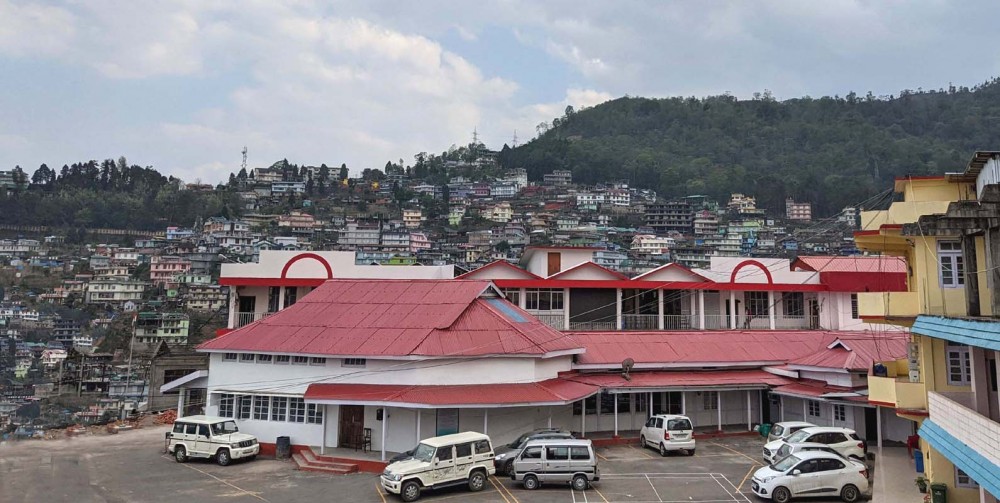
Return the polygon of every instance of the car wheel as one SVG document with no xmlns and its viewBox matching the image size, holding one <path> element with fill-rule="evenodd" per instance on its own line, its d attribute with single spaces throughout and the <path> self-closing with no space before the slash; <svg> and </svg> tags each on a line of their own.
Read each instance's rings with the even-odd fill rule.
<svg viewBox="0 0 1000 503">
<path fill-rule="evenodd" d="M 667 449 L 663 443 L 660 443 L 659 448 L 659 452 L 662 457 L 666 457 L 668 453 Z"/>
<path fill-rule="evenodd" d="M 783 487 L 777 487 L 772 493 L 772 500 L 777 503 L 787 503 L 791 498 L 791 493 L 787 488 Z"/>
<path fill-rule="evenodd" d="M 184 446 L 179 445 L 175 447 L 174 455 L 175 459 L 179 463 L 185 463 L 188 459 L 186 454 L 186 450 Z"/>
<path fill-rule="evenodd" d="M 523 480 L 523 485 L 525 489 L 529 490 L 533 490 L 539 488 L 539 482 L 537 478 L 533 475 L 526 475 Z"/>
<path fill-rule="evenodd" d="M 586 477 L 582 475 L 578 475 L 573 478 L 572 482 L 572 486 L 574 490 L 584 491 L 589 487 L 589 483 Z"/>
<path fill-rule="evenodd" d="M 503 470 L 502 475 L 511 475 L 513 472 L 513 460 L 509 460 L 503 467 Z"/>
<path fill-rule="evenodd" d="M 688 456 L 694 456 L 696 451 L 696 449 L 691 449 L 687 451 Z"/>
<path fill-rule="evenodd" d="M 849 484 L 842 488 L 841 495 L 841 499 L 845 502 L 849 503 L 853 503 L 859 500 L 861 495 L 859 490 L 855 485 Z"/>
<path fill-rule="evenodd" d="M 401 499 L 406 502 L 411 502 L 419 499 L 421 491 L 420 485 L 415 481 L 411 480 L 404 483 L 401 488 L 400 495 Z"/>
<path fill-rule="evenodd" d="M 471 474 L 468 481 L 468 487 L 470 491 L 477 492 L 483 490 L 485 486 L 486 481 L 486 477 L 482 471 L 476 471 Z"/>
<path fill-rule="evenodd" d="M 228 449 L 220 449 L 216 455 L 216 459 L 217 463 L 221 466 L 228 466 L 232 460 L 231 455 Z"/>
<path fill-rule="evenodd" d="M 644 436 L 640 436 L 640 447 L 644 449 L 647 447 L 647 444 Z"/>
</svg>

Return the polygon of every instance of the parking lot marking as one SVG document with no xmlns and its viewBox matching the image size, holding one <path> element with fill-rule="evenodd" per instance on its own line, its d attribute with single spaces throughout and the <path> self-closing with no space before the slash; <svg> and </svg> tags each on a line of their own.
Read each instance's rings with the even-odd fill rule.
<svg viewBox="0 0 1000 503">
<path fill-rule="evenodd" d="M 751 466 L 748 471 L 744 478 L 742 480 L 738 487 L 736 487 L 737 492 L 740 492 L 742 487 L 757 467 L 756 463 L 755 465 Z"/>
<path fill-rule="evenodd" d="M 711 474 L 711 478 L 731 497 L 733 501 L 739 501 L 718 479 L 715 473 Z"/>
<path fill-rule="evenodd" d="M 491 476 L 490 479 L 491 483 L 498 491 L 506 503 L 511 503 L 511 501 L 508 497 L 504 490 L 505 488 L 502 483 L 498 483 L 495 476 Z M 520 503 L 515 496 L 510 492 L 510 497 L 514 499 L 514 503 Z"/>
<path fill-rule="evenodd" d="M 599 459 L 606 461 L 610 461 L 608 459 L 600 454 L 595 452 L 595 453 Z"/>
<path fill-rule="evenodd" d="M 604 502 L 605 503 L 610 503 L 608 500 L 598 488 L 594 487 L 593 486 L 594 491 L 599 495 Z"/>
<path fill-rule="evenodd" d="M 375 486 L 376 491 L 380 497 L 382 502 L 383 503 L 387 503 L 385 496 L 381 489 L 379 484 L 377 482 Z"/>
<path fill-rule="evenodd" d="M 245 494 L 253 497 L 265 502 L 270 503 L 268 500 L 260 496 L 258 493 L 249 491 L 239 487 L 216 476 L 212 474 L 195 467 L 188 464 L 181 465 L 201 473 L 216 480 L 233 488 Z"/>
<path fill-rule="evenodd" d="M 717 446 L 732 452 L 736 454 L 744 457 L 751 461 L 751 462 L 756 464 L 759 463 L 756 459 L 752 458 L 744 453 L 736 450 L 724 445 L 713 442 L 707 442 L 711 445 Z"/>
<path fill-rule="evenodd" d="M 653 490 L 654 494 L 661 503 L 663 501 L 648 475 L 646 475 L 646 479 L 650 486 Z"/>
<path fill-rule="evenodd" d="M 645 452 L 645 447 L 642 447 L 641 449 L 631 445 L 627 446 L 632 449 L 637 451 L 644 456 L 650 459 L 654 459 L 653 456 L 652 456 Z"/>
</svg>

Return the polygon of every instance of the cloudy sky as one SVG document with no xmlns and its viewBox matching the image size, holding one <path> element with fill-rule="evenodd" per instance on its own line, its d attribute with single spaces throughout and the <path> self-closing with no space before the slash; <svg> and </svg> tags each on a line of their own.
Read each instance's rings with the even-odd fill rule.
<svg viewBox="0 0 1000 503">
<path fill-rule="evenodd" d="M 425 151 L 438 152 L 470 140 L 474 127 L 488 145 L 499 148 L 516 133 L 522 142 L 531 138 L 538 123 L 561 114 L 566 105 L 591 106 L 618 96 L 702 96 L 729 92 L 742 98 L 768 88 L 779 98 L 873 92 L 880 95 L 907 89 L 973 85 L 1000 74 L 1000 52 L 986 21 L 1000 12 L 996 1 L 715 1 L 711 2 L 625 1 L 368 1 L 158 0 L 37 2 L 0 0 L 0 170 L 20 165 L 30 173 L 42 162 L 57 166 L 79 160 L 120 156 L 188 180 L 220 181 L 239 168 L 241 148 L 249 147 L 249 166 L 265 166 L 282 157 L 301 164 L 347 164 L 355 171 Z"/>
</svg>

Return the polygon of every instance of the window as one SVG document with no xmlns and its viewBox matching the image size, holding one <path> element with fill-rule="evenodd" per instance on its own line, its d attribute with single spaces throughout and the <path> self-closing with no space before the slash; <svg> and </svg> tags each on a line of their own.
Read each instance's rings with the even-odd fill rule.
<svg viewBox="0 0 1000 503">
<path fill-rule="evenodd" d="M 787 316 L 799 317 L 804 316 L 804 294 L 801 292 L 789 292 L 783 294 L 784 315 Z"/>
<path fill-rule="evenodd" d="M 240 356 L 240 361 L 243 362 L 253 362 L 256 356 L 252 353 L 241 353 Z"/>
<path fill-rule="evenodd" d="M 273 359 L 272 355 L 264 354 L 258 354 L 256 359 L 257 363 L 265 363 L 269 364 L 272 363 Z"/>
<path fill-rule="evenodd" d="M 670 419 L 667 421 L 667 425 L 666 429 L 669 431 L 687 431 L 693 429 L 692 425 L 688 419 Z"/>
<path fill-rule="evenodd" d="M 173 433 L 181 434 L 185 434 L 185 431 L 186 423 L 175 422 L 173 428 Z"/>
<path fill-rule="evenodd" d="M 947 368 L 948 384 L 962 386 L 971 384 L 970 354 L 969 347 L 966 345 L 948 342 L 946 349 Z"/>
<path fill-rule="evenodd" d="M 322 406 L 317 404 L 306 404 L 306 422 L 310 424 L 323 424 L 323 413 Z"/>
<path fill-rule="evenodd" d="M 719 396 L 717 391 L 708 391 L 703 393 L 703 410 L 718 410 L 718 402 Z"/>
<path fill-rule="evenodd" d="M 857 293 L 852 293 L 850 299 L 851 297 L 851 319 L 859 319 L 858 295 Z"/>
<path fill-rule="evenodd" d="M 219 416 L 229 418 L 234 417 L 234 395 L 230 394 L 223 394 L 220 399 L 219 410 Z"/>
<path fill-rule="evenodd" d="M 472 456 L 472 451 L 473 443 L 463 443 L 455 446 L 456 456 L 457 458 L 461 458 L 468 457 Z"/>
<path fill-rule="evenodd" d="M 288 355 L 275 355 L 274 359 L 274 363 L 277 364 L 288 364 L 290 360 L 290 356 Z"/>
<path fill-rule="evenodd" d="M 318 357 L 314 357 L 310 358 L 310 365 L 313 365 L 322 366 L 326 364 L 326 358 Z"/>
<path fill-rule="evenodd" d="M 801 463 L 795 468 L 799 470 L 804 474 L 807 473 L 811 473 L 819 471 L 819 462 L 815 459 L 811 459 L 813 460 L 808 460 Z"/>
<path fill-rule="evenodd" d="M 546 458 L 548 460 L 569 460 L 569 447 L 547 447 Z"/>
<path fill-rule="evenodd" d="M 629 413 L 630 409 L 631 395 L 624 393 L 620 393 L 615 395 L 618 403 L 617 406 L 619 413 Z"/>
<path fill-rule="evenodd" d="M 585 398 L 581 405 L 581 401 L 574 402 L 573 407 L 573 415 L 580 415 L 582 410 L 586 409 L 586 414 L 595 414 L 597 409 L 597 395 Z"/>
<path fill-rule="evenodd" d="M 964 471 L 955 466 L 955 483 L 956 487 L 963 488 L 974 488 L 974 489 L 979 487 L 978 483 L 969 477 Z"/>
<path fill-rule="evenodd" d="M 489 441 L 485 440 L 475 441 L 475 451 L 477 454 L 492 453 L 492 448 Z"/>
<path fill-rule="evenodd" d="M 526 289 L 526 299 L 525 308 L 531 310 L 549 311 L 550 310 L 563 310 L 563 289 Z"/>
<path fill-rule="evenodd" d="M 268 396 L 253 396 L 253 420 L 267 420 L 269 416 L 269 405 L 270 401 Z"/>
<path fill-rule="evenodd" d="M 646 393 L 640 393 L 635 395 L 635 412 L 643 412 L 647 410 L 647 406 L 648 396 Z"/>
<path fill-rule="evenodd" d="M 304 401 L 302 398 L 289 398 L 289 404 L 288 421 L 296 423 L 305 423 L 305 413 L 306 409 Z"/>
<path fill-rule="evenodd" d="M 272 397 L 270 419 L 273 421 L 285 421 L 287 412 L 288 402 L 288 397 Z"/>
<path fill-rule="evenodd" d="M 590 460 L 590 454 L 588 448 L 584 447 L 572 447 L 570 450 L 570 460 Z"/>
<path fill-rule="evenodd" d="M 238 396 L 238 419 L 250 419 L 252 406 L 251 402 L 252 396 Z"/>
<path fill-rule="evenodd" d="M 504 296 L 510 303 L 514 305 L 519 306 L 520 296 L 520 288 L 505 288 L 500 290 Z"/>
<path fill-rule="evenodd" d="M 808 411 L 808 415 L 812 417 L 821 417 L 821 404 L 817 401 L 811 400 L 807 402 Z"/>
<path fill-rule="evenodd" d="M 960 243 L 956 241 L 938 241 L 938 254 L 940 282 L 942 288 L 958 288 L 964 286 L 964 263 Z"/>
<path fill-rule="evenodd" d="M 842 422 L 846 421 L 846 406 L 841 404 L 833 404 L 833 410 L 834 420 Z"/>
<path fill-rule="evenodd" d="M 298 365 L 304 365 L 308 363 L 309 359 L 308 357 L 300 356 L 293 356 L 292 359 L 292 363 Z"/>
<path fill-rule="evenodd" d="M 452 446 L 447 446 L 438 448 L 436 452 L 436 457 L 441 461 L 449 461 L 453 459 L 454 454 Z"/>
<path fill-rule="evenodd" d="M 832 471 L 844 469 L 845 465 L 840 461 L 835 459 L 826 458 L 822 458 L 818 460 L 819 462 L 819 466 L 818 471 Z"/>
<path fill-rule="evenodd" d="M 603 393 L 599 395 L 600 397 L 600 410 L 601 414 L 614 414 L 615 395 L 608 393 Z"/>
<path fill-rule="evenodd" d="M 346 358 L 342 360 L 342 367 L 366 367 L 366 358 Z"/>
<path fill-rule="evenodd" d="M 237 359 L 237 353 L 224 353 L 223 360 L 224 361 L 236 361 Z"/>
<path fill-rule="evenodd" d="M 297 287 L 285 287 L 284 309 L 294 304 L 297 300 Z"/>
<path fill-rule="evenodd" d="M 751 317 L 764 316 L 768 316 L 769 310 L 768 292 L 758 291 L 746 292 L 746 314 Z"/>
</svg>

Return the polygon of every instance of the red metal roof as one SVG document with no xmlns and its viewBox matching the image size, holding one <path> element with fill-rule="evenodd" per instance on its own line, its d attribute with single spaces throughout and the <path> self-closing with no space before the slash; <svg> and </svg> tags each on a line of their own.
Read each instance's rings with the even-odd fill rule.
<svg viewBox="0 0 1000 503">
<path fill-rule="evenodd" d="M 907 356 L 908 334 L 901 332 L 871 332 L 858 334 L 842 334 L 828 345 L 826 349 L 789 361 L 790 365 L 795 366 L 821 367 L 854 371 L 865 371 L 871 368 L 874 362 L 900 359 Z"/>
<path fill-rule="evenodd" d="M 715 283 L 715 281 L 696 273 L 688 267 L 678 263 L 668 263 L 631 278 L 634 280 L 643 280 L 647 277 L 661 271 L 669 269 L 679 269 L 697 278 L 699 278 L 707 282 Z"/>
<path fill-rule="evenodd" d="M 434 406 L 449 407 L 476 406 L 558 405 L 571 403 L 594 394 L 599 390 L 598 386 L 561 378 L 557 378 L 533 383 L 508 383 L 465 385 L 389 385 L 367 384 L 329 383 L 310 384 L 304 396 L 306 401 L 316 402 L 357 403 L 379 403 L 415 406 Z"/>
<path fill-rule="evenodd" d="M 362 357 L 424 356 L 429 357 L 511 354 L 538 356 L 557 351 L 579 352 L 579 346 L 570 338 L 550 328 L 517 307 L 500 298 L 482 296 L 492 286 L 489 281 L 459 280 L 375 280 L 336 279 L 327 281 L 291 306 L 275 314 L 202 344 L 199 349 L 211 351 L 236 351 Z"/>
<path fill-rule="evenodd" d="M 755 363 L 783 363 L 822 351 L 839 336 L 843 336 L 846 332 L 810 331 L 700 331 L 680 332 L 666 331 L 644 332 L 572 332 L 573 338 L 587 351 L 576 358 L 579 365 L 617 365 L 627 358 L 632 358 L 637 365 L 687 365 L 710 363 L 728 364 Z"/>
<path fill-rule="evenodd" d="M 628 381 L 620 373 L 596 374 L 581 374 L 565 377 L 575 381 L 605 388 L 632 388 L 713 387 L 758 386 L 762 388 L 769 386 L 782 386 L 794 381 L 757 369 L 748 370 L 678 371 L 664 371 L 632 372 Z"/>
<path fill-rule="evenodd" d="M 798 268 L 819 272 L 820 282 L 828 287 L 830 291 L 855 292 L 907 291 L 907 277 L 906 262 L 902 258 L 885 256 L 864 256 L 842 257 L 820 256 L 800 256 L 792 265 L 793 269 Z"/>
<path fill-rule="evenodd" d="M 781 385 L 772 389 L 773 393 L 802 397 L 829 398 L 852 401 L 867 402 L 867 398 L 863 395 L 857 394 L 861 390 L 828 385 L 819 381 L 789 381 L 789 384 Z"/>
<path fill-rule="evenodd" d="M 833 272 L 858 272 L 881 273 L 906 273 L 906 264 L 904 259 L 898 257 L 884 256 L 799 256 L 791 267 L 801 267 L 810 271 Z"/>
</svg>

